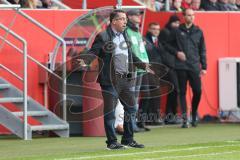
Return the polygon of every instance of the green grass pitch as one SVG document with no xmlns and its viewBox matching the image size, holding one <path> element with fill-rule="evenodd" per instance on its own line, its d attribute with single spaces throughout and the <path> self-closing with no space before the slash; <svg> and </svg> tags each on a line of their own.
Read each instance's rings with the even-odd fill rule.
<svg viewBox="0 0 240 160">
<path fill-rule="evenodd" d="M 139 142 L 145 144 L 147 148 L 141 149 L 129 149 L 117 151 L 112 151 L 106 150 L 105 137 L 83 137 L 61 138 L 35 138 L 31 141 L 24 141 L 14 137 L 4 136 L 0 136 L 0 160 L 116 160 L 192 160 L 240 160 L 240 124 L 201 124 L 196 128 L 182 129 L 178 126 L 165 126 L 153 129 L 149 132 L 139 133 L 135 134 L 135 139 Z"/>
</svg>

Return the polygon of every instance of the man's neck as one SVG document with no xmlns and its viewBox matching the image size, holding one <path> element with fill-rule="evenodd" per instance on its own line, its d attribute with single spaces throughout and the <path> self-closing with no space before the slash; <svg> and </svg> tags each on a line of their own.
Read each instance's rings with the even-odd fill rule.
<svg viewBox="0 0 240 160">
<path fill-rule="evenodd" d="M 186 28 L 188 29 L 192 27 L 193 25 L 193 23 L 191 23 L 187 24 L 189 23 L 185 23 Z"/>
<path fill-rule="evenodd" d="M 111 24 L 111 28 L 114 33 L 118 33 L 120 31 L 117 31 L 115 27 L 112 25 Z"/>
<path fill-rule="evenodd" d="M 140 25 L 137 23 L 134 24 L 138 29 Z"/>
</svg>

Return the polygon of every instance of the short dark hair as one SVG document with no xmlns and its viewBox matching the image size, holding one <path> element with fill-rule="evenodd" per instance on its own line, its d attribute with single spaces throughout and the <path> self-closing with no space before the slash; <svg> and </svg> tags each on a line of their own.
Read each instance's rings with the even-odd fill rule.
<svg viewBox="0 0 240 160">
<path fill-rule="evenodd" d="M 149 29 L 151 26 L 156 26 L 156 25 L 160 26 L 160 24 L 156 22 L 152 22 L 148 25 Z"/>
<path fill-rule="evenodd" d="M 110 14 L 110 21 L 111 23 L 113 19 L 118 17 L 119 15 L 117 14 L 121 13 L 125 13 L 126 15 L 126 12 L 122 10 L 118 9 L 113 10 Z"/>
</svg>

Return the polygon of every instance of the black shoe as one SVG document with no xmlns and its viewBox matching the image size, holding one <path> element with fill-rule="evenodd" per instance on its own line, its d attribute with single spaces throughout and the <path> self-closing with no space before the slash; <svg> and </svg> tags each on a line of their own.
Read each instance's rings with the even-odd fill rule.
<svg viewBox="0 0 240 160">
<path fill-rule="evenodd" d="M 192 127 L 197 127 L 197 125 L 198 125 L 196 121 L 192 121 L 194 122 L 191 122 Z"/>
<path fill-rule="evenodd" d="M 127 142 L 121 142 L 121 144 L 127 147 L 136 148 L 144 148 L 146 147 L 142 144 L 139 144 L 135 141 L 131 141 L 133 142 L 128 143 L 130 142 L 126 143 Z"/>
<path fill-rule="evenodd" d="M 144 131 L 148 131 L 152 130 L 147 127 L 146 126 L 144 122 L 140 122 L 142 123 L 137 123 L 138 128 L 140 129 L 144 129 Z"/>
<path fill-rule="evenodd" d="M 189 126 L 187 122 L 183 122 L 182 126 L 180 127 L 183 128 L 189 128 Z"/>
<path fill-rule="evenodd" d="M 107 147 L 108 150 L 120 150 L 125 149 L 127 148 L 123 145 L 117 142 L 113 142 L 115 143 L 108 144 Z"/>
<path fill-rule="evenodd" d="M 143 122 L 138 122 L 137 124 L 138 128 L 145 128 L 145 123 Z"/>
<path fill-rule="evenodd" d="M 147 127 L 144 127 L 145 131 L 151 131 L 151 129 Z"/>
<path fill-rule="evenodd" d="M 135 128 L 133 131 L 136 133 L 140 132 L 144 132 L 146 130 L 143 128 Z"/>
</svg>

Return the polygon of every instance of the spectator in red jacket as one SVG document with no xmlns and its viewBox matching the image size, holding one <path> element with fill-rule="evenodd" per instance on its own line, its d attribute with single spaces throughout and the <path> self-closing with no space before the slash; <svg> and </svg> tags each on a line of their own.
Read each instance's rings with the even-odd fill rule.
<svg viewBox="0 0 240 160">
<path fill-rule="evenodd" d="M 182 9 L 185 9 L 183 10 L 190 8 L 192 1 L 193 0 L 183 0 L 182 3 L 181 7 L 182 5 Z"/>
</svg>

